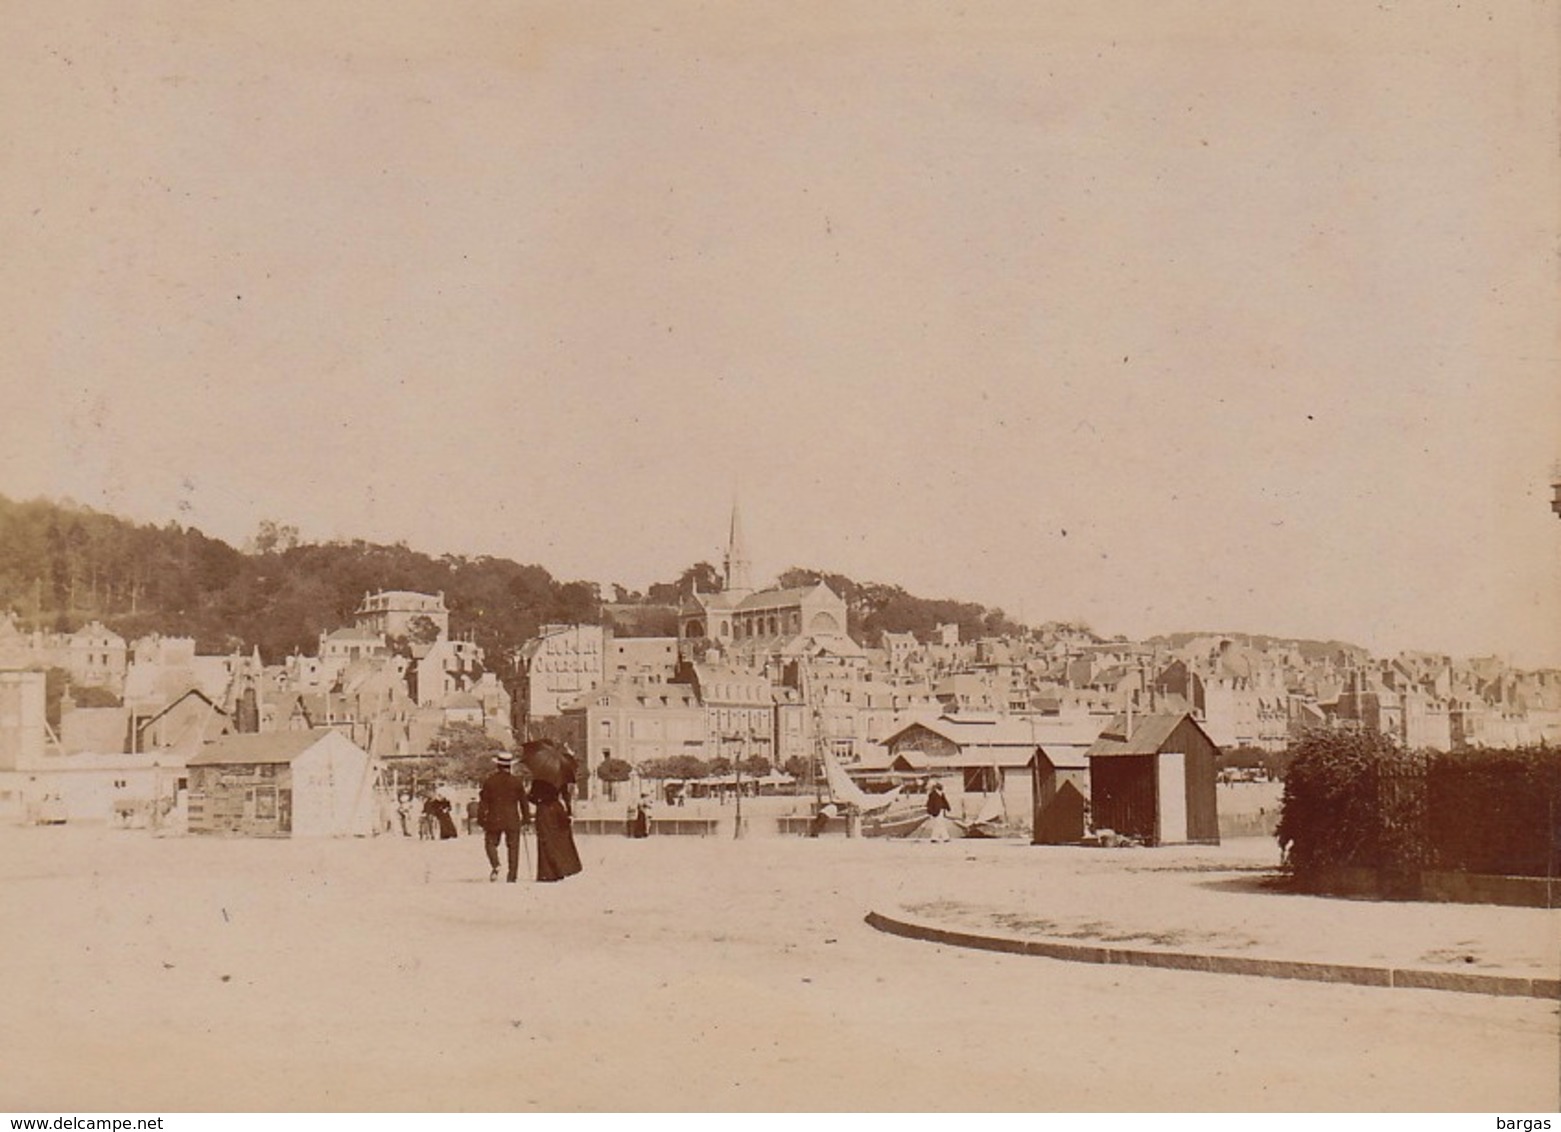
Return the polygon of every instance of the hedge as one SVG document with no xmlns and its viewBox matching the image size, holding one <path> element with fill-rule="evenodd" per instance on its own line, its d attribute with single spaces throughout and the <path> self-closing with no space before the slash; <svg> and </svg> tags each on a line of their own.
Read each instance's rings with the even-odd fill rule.
<svg viewBox="0 0 1561 1132">
<path fill-rule="evenodd" d="M 1561 869 L 1561 751 L 1547 747 L 1445 753 L 1408 751 L 1378 732 L 1313 730 L 1293 744 L 1276 835 L 1290 873 L 1303 887 L 1334 868 L 1378 869 L 1388 881 L 1430 870 L 1521 876 L 1555 876 Z"/>
</svg>

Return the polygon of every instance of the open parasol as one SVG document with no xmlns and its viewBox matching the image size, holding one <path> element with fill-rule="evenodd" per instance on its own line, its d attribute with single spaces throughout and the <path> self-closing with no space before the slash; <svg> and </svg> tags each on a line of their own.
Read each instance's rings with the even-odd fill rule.
<svg viewBox="0 0 1561 1132">
<path fill-rule="evenodd" d="M 530 741 L 523 744 L 519 762 L 530 771 L 533 780 L 549 783 L 560 789 L 575 782 L 577 770 L 577 760 L 569 751 L 552 740 L 543 739 Z"/>
</svg>

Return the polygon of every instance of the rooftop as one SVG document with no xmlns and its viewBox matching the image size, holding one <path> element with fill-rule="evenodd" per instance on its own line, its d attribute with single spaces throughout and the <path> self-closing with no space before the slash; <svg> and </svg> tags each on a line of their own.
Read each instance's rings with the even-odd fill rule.
<svg viewBox="0 0 1561 1132">
<path fill-rule="evenodd" d="M 327 737 L 337 732 L 330 728 L 316 728 L 308 730 L 297 730 L 229 735 L 210 743 L 198 754 L 189 759 L 188 766 L 198 766 L 253 763 L 289 763 Z"/>
</svg>

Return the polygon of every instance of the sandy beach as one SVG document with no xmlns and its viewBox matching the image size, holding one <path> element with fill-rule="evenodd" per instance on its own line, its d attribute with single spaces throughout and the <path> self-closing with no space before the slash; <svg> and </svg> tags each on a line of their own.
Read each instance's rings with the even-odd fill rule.
<svg viewBox="0 0 1561 1132">
<path fill-rule="evenodd" d="M 555 886 L 489 884 L 478 838 L 266 841 L 153 837 L 143 831 L 66 827 L 0 830 L 0 883 L 9 925 L 0 951 L 9 972 L 0 1103 L 12 1111 L 573 1110 L 1255 1110 L 1533 1111 L 1558 1107 L 1561 1059 L 1556 1002 L 1095 966 L 977 952 L 891 937 L 862 922 L 869 910 L 913 909 L 969 924 L 1007 922 L 1076 938 L 1117 938 L 1297 960 L 1403 964 L 1557 977 L 1561 913 L 1503 907 L 1330 901 L 1272 893 L 1257 883 L 1278 858 L 1272 841 L 1245 838 L 1217 848 L 1114 851 L 1038 848 L 1015 842 L 920 843 L 791 838 L 581 837 L 585 873 Z"/>
</svg>

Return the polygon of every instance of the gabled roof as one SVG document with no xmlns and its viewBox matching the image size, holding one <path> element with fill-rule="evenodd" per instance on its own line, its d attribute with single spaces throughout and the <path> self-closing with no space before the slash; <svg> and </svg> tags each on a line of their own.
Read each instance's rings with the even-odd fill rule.
<svg viewBox="0 0 1561 1132">
<path fill-rule="evenodd" d="M 1126 715 L 1117 715 L 1088 750 L 1088 757 L 1150 755 L 1158 753 L 1184 719 L 1198 726 L 1187 714 L 1163 713 L 1133 716 L 1131 736 L 1126 733 L 1128 724 Z"/>
<path fill-rule="evenodd" d="M 1116 664 L 1098 670 L 1087 682 L 1092 685 L 1101 686 L 1118 686 L 1126 679 L 1133 675 L 1134 670 L 1124 665 Z"/>
<path fill-rule="evenodd" d="M 199 753 L 188 760 L 189 766 L 256 763 L 269 764 L 288 764 L 327 737 L 339 733 L 330 728 L 317 728 L 310 730 L 280 731 L 229 735 L 209 744 Z"/>
<path fill-rule="evenodd" d="M 948 675 L 939 681 L 934 689 L 934 694 L 956 694 L 961 691 L 986 691 L 989 683 L 980 675 L 972 672 L 956 672 Z"/>
<path fill-rule="evenodd" d="M 1048 743 L 1040 746 L 1040 750 L 1048 761 L 1057 769 L 1081 770 L 1088 768 L 1089 745 L 1079 744 Z"/>
<path fill-rule="evenodd" d="M 561 706 L 562 713 L 569 714 L 588 710 L 593 707 L 702 709 L 693 687 L 687 684 L 667 683 L 647 686 L 620 677 L 603 686 L 583 693 Z"/>
<path fill-rule="evenodd" d="M 738 599 L 728 592 L 704 593 L 696 591 L 685 596 L 679 604 L 680 615 L 689 615 L 696 612 L 729 612 L 737 607 Z"/>
<path fill-rule="evenodd" d="M 1030 721 L 1037 743 L 1049 750 L 1054 746 L 1080 746 L 1087 749 L 1098 738 L 1102 731 L 1103 716 L 1065 714 L 1056 716 L 1032 717 Z"/>
<path fill-rule="evenodd" d="M 914 727 L 921 727 L 948 740 L 961 748 L 974 747 L 984 748 L 999 747 L 1033 747 L 1037 745 L 1033 730 L 1028 720 L 1008 717 L 958 717 L 941 716 L 935 719 L 911 721 L 880 740 L 886 746 Z"/>
<path fill-rule="evenodd" d="M 927 774 L 956 769 L 1000 767 L 1010 769 L 1028 766 L 1034 756 L 1034 744 L 995 747 L 973 747 L 951 755 L 932 756 L 920 751 L 901 752 L 891 756 L 886 748 L 870 751 L 849 768 L 849 772 L 874 773 L 893 771 L 902 773 Z"/>
<path fill-rule="evenodd" d="M 737 603 L 736 608 L 742 611 L 776 608 L 786 608 L 801 604 L 821 587 L 832 597 L 836 597 L 822 581 L 813 585 L 784 589 L 773 589 L 760 591 L 750 594 Z"/>
<path fill-rule="evenodd" d="M 812 634 L 797 637 L 788 648 L 795 648 L 813 656 L 836 656 L 854 658 L 864 658 L 868 655 L 864 649 L 843 634 Z"/>
<path fill-rule="evenodd" d="M 98 621 L 94 621 L 69 635 L 71 640 L 102 640 L 117 641 L 121 648 L 125 643 L 124 638 Z"/>
<path fill-rule="evenodd" d="M 209 709 L 219 713 L 225 714 L 202 689 L 192 683 L 175 695 L 170 697 L 163 707 L 150 715 L 141 717 L 139 722 L 143 727 L 166 716 L 187 699 L 193 697 L 204 702 Z"/>
<path fill-rule="evenodd" d="M 772 705 L 775 701 L 772 686 L 763 675 L 732 668 L 713 669 L 706 665 L 696 664 L 698 698 L 705 704 L 721 704 L 751 706 Z"/>
</svg>

